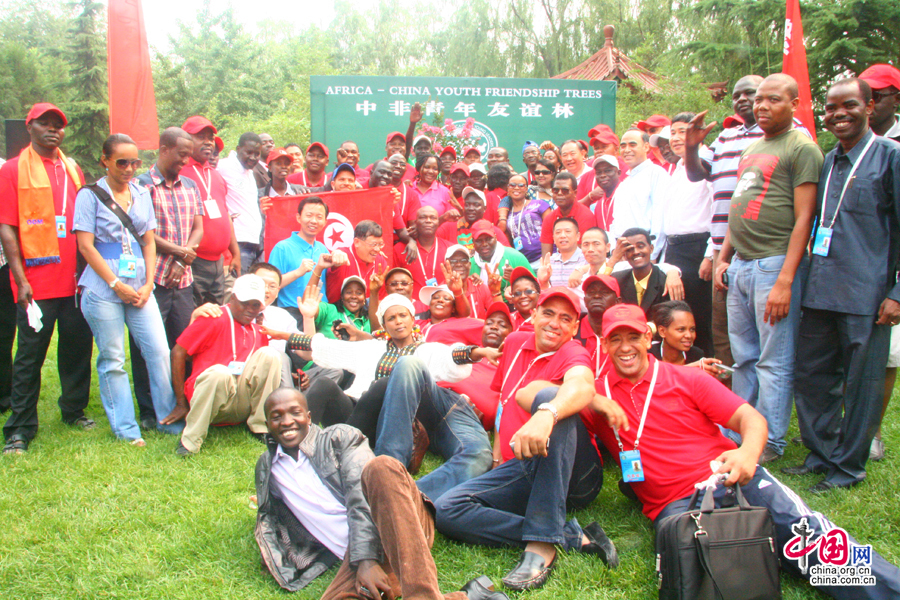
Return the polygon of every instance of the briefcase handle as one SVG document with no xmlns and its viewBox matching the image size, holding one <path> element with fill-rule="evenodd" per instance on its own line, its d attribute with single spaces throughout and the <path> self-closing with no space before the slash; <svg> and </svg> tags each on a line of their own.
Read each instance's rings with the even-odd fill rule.
<svg viewBox="0 0 900 600">
<path fill-rule="evenodd" d="M 700 508 L 701 513 L 711 513 L 715 508 L 714 494 L 713 496 L 714 488 L 706 488 Z M 735 483 L 734 487 L 737 504 L 742 510 L 748 510 L 752 509 L 742 493 L 740 484 Z M 698 494 L 700 490 L 695 490 L 694 494 L 691 498 L 691 504 L 695 506 L 695 498 Z"/>
</svg>

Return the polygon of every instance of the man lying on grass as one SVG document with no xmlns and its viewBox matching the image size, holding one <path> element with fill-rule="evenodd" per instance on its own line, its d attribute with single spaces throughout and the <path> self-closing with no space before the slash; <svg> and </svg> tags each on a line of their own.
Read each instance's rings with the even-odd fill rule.
<svg viewBox="0 0 900 600">
<path fill-rule="evenodd" d="M 343 423 L 322 429 L 312 423 L 305 398 L 297 389 L 281 388 L 268 395 L 264 407 L 268 432 L 267 447 L 256 466 L 256 485 L 259 507 L 255 536 L 267 567 L 281 587 L 297 592 L 343 556 L 343 563 L 322 598 L 409 598 L 463 600 L 509 600 L 504 593 L 494 592 L 487 576 L 467 582 L 462 591 L 442 595 L 438 588 L 436 567 L 430 551 L 434 536 L 433 508 L 399 460 L 386 456 L 374 456 L 362 432 Z"/>
</svg>

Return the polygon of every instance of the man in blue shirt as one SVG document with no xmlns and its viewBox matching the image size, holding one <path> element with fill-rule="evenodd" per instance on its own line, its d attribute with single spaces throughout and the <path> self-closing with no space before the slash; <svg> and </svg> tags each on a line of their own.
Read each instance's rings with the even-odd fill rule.
<svg viewBox="0 0 900 600">
<path fill-rule="evenodd" d="M 850 78 L 837 81 L 826 94 L 824 126 L 838 138 L 838 145 L 826 156 L 820 178 L 816 213 L 818 218 L 808 279 L 803 297 L 795 376 L 795 397 L 802 440 L 810 452 L 802 465 L 783 469 L 788 474 L 824 473 L 826 477 L 809 490 L 821 494 L 837 487 L 849 487 L 863 481 L 871 443 L 880 421 L 885 372 L 890 340 L 890 327 L 900 323 L 900 287 L 897 283 L 897 254 L 900 247 L 900 144 L 874 134 L 868 122 L 874 108 L 871 86 L 862 80 Z"/>
</svg>

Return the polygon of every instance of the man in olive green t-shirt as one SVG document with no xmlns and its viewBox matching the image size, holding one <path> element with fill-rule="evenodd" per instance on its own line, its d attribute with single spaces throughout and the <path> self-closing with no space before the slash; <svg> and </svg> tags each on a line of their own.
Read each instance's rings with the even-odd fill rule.
<svg viewBox="0 0 900 600">
<path fill-rule="evenodd" d="M 808 263 L 806 252 L 815 211 L 817 186 L 824 156 L 816 144 L 793 126 L 793 117 L 799 103 L 797 82 L 787 74 L 775 74 L 766 78 L 758 87 L 753 111 L 765 137 L 743 150 L 737 174 L 738 182 L 731 201 L 727 232 L 721 251 L 715 279 L 716 288 L 729 290 L 727 301 L 729 336 L 736 365 L 732 390 L 762 412 L 769 424 L 768 443 L 759 463 L 777 459 L 783 454 L 792 405 L 795 347 L 800 315 L 802 282 Z"/>
</svg>

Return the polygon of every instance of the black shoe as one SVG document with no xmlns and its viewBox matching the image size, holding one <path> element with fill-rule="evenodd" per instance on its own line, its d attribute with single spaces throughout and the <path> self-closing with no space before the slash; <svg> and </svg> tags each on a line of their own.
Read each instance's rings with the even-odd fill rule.
<svg viewBox="0 0 900 600">
<path fill-rule="evenodd" d="M 140 421 L 140 428 L 143 430 L 157 430 L 159 425 L 155 417 L 143 417 Z"/>
<path fill-rule="evenodd" d="M 251 436 L 265 445 L 266 443 L 266 433 L 259 433 L 250 431 Z"/>
<path fill-rule="evenodd" d="M 758 460 L 758 464 L 761 465 L 778 460 L 783 456 L 777 453 L 775 449 L 767 445 Z"/>
<path fill-rule="evenodd" d="M 186 448 L 180 440 L 179 440 L 178 444 L 175 450 L 176 455 L 183 457 L 193 456 L 195 453 Z"/>
<path fill-rule="evenodd" d="M 802 438 L 801 436 L 797 436 L 793 438 L 792 437 L 791 442 L 792 444 L 801 445 L 802 445 Z"/>
<path fill-rule="evenodd" d="M 827 469 L 824 467 L 809 468 L 805 463 L 799 465 L 781 468 L 782 473 L 790 475 L 797 475 L 818 474 L 825 473 Z"/>
<path fill-rule="evenodd" d="M 469 600 L 509 600 L 508 596 L 504 593 L 498 591 L 494 591 L 494 585 L 488 576 L 481 576 L 470 581 L 463 586 L 461 591 L 465 593 Z"/>
<path fill-rule="evenodd" d="M 545 565 L 544 559 L 538 554 L 528 551 L 523 551 L 517 564 L 502 580 L 503 584 L 513 590 L 520 591 L 541 588 L 549 577 L 557 558 L 556 554 L 549 565 Z"/>
<path fill-rule="evenodd" d="M 857 481 L 847 484 L 843 484 L 839 485 L 831 482 L 826 479 L 821 481 L 820 482 L 809 487 L 808 492 L 819 495 L 827 493 L 833 490 L 841 488 L 848 489 L 857 485 L 862 481 Z"/>
<path fill-rule="evenodd" d="M 2 450 L 3 455 L 14 454 L 22 454 L 26 453 L 30 442 L 28 438 L 21 434 L 13 434 L 7 441 Z"/>
<path fill-rule="evenodd" d="M 82 416 L 70 422 L 65 422 L 69 425 L 74 427 L 78 427 L 83 430 L 89 430 L 94 429 L 96 425 L 95 421 L 85 416 Z"/>
<path fill-rule="evenodd" d="M 614 569 L 619 565 L 619 558 L 615 546 L 596 521 L 583 528 L 583 534 L 588 538 L 589 543 L 581 546 L 581 552 L 599 556 L 601 559 L 609 568 Z"/>
</svg>

